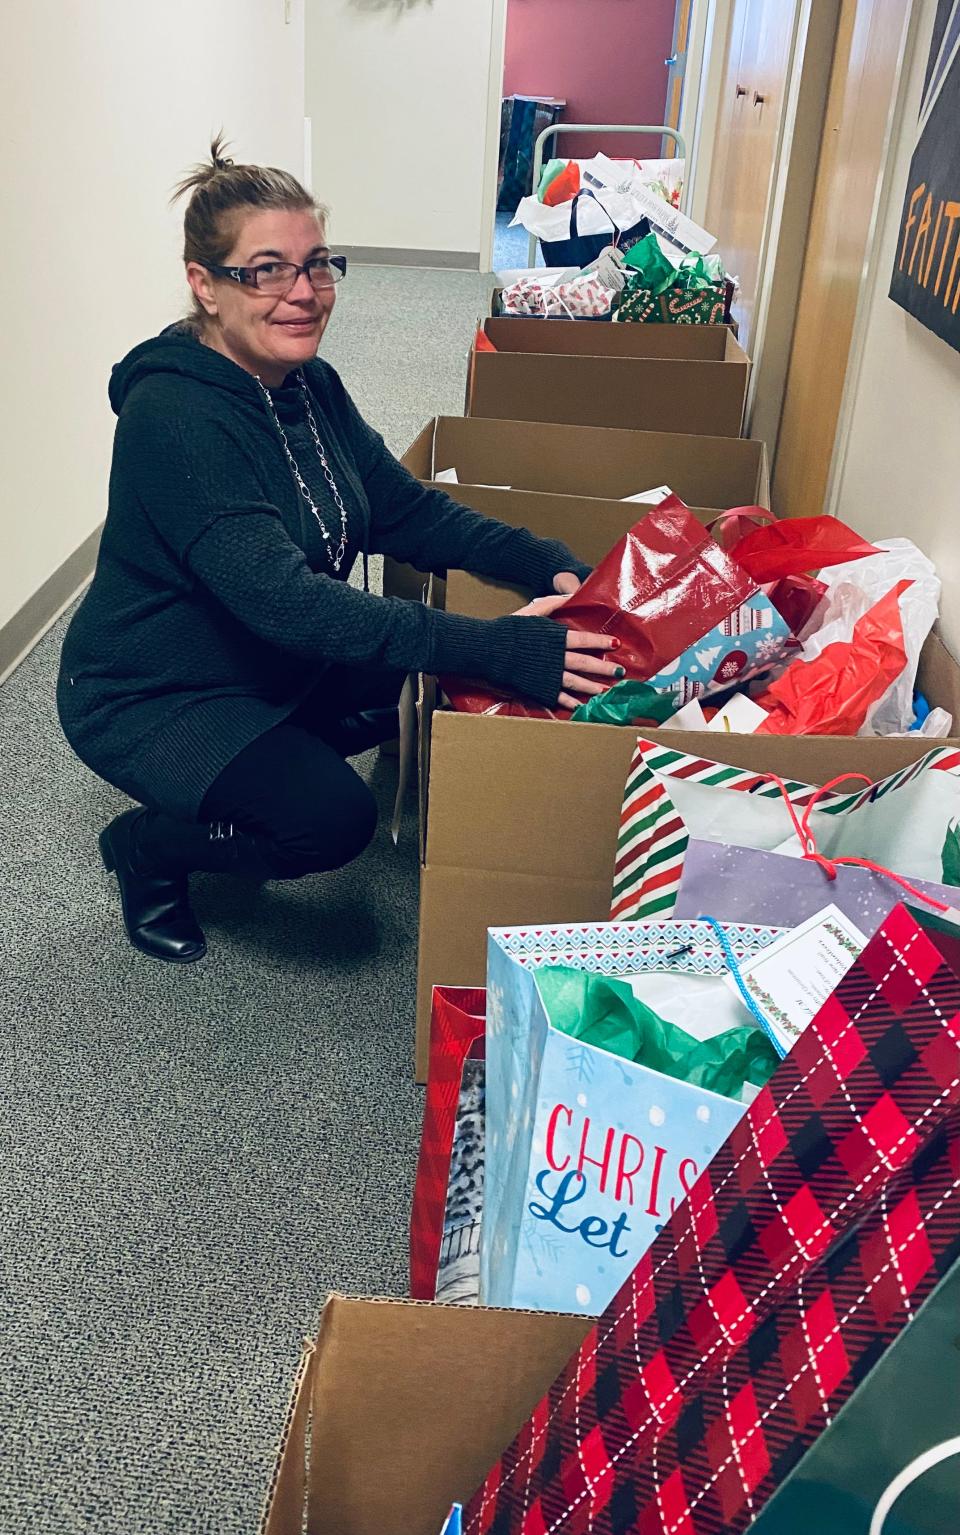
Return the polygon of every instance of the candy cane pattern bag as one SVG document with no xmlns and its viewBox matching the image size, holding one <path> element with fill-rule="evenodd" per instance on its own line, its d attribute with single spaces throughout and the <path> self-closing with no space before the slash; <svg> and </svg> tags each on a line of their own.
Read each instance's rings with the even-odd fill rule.
<svg viewBox="0 0 960 1535">
<path fill-rule="evenodd" d="M 694 757 L 639 737 L 627 779 L 618 838 L 611 916 L 616 920 L 636 920 L 673 914 L 689 839 L 802 855 L 784 797 L 800 811 L 816 800 L 809 822 L 820 852 L 829 858 L 852 855 L 873 860 L 903 877 L 955 884 L 957 827 L 960 822 L 960 752 L 949 748 L 935 749 L 906 768 L 864 788 L 832 793 L 802 782 L 773 780 L 770 776 Z"/>
</svg>

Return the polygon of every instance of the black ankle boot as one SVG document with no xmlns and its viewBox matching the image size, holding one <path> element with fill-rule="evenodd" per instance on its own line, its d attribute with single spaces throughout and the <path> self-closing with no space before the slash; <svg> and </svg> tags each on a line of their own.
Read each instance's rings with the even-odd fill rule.
<svg viewBox="0 0 960 1535">
<path fill-rule="evenodd" d="M 273 843 L 265 837 L 247 832 L 229 822 L 215 821 L 207 824 L 204 847 L 198 853 L 194 867 L 205 872 L 234 875 L 262 882 L 291 877 Z"/>
<path fill-rule="evenodd" d="M 99 845 L 105 869 L 116 874 L 120 892 L 124 924 L 131 943 L 146 955 L 171 962 L 186 963 L 201 959 L 206 952 L 206 939 L 189 906 L 187 877 L 185 873 L 149 872 L 150 860 L 138 856 L 136 841 L 137 826 L 151 813 L 139 806 L 119 814 L 99 835 Z"/>
</svg>

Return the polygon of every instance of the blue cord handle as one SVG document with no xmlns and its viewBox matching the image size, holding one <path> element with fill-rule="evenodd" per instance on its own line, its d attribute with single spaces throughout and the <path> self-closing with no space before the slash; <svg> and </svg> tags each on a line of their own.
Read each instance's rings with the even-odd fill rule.
<svg viewBox="0 0 960 1535">
<path fill-rule="evenodd" d="M 778 1038 L 765 1015 L 749 991 L 742 977 L 738 963 L 726 934 L 718 920 L 706 914 L 701 914 L 698 920 L 705 922 L 712 928 L 719 942 L 729 969 L 747 1008 L 763 1030 L 781 1059 L 786 1056 L 787 1051 Z"/>
</svg>

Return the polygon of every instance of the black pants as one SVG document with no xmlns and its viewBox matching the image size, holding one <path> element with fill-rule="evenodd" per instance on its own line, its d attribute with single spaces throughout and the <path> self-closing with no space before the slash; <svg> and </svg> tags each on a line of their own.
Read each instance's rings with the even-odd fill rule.
<svg viewBox="0 0 960 1535">
<path fill-rule="evenodd" d="M 350 722 L 358 714 L 396 706 L 405 676 L 381 669 L 339 668 L 331 669 L 313 694 L 285 721 L 246 746 L 219 775 L 203 798 L 198 824 L 177 821 L 159 812 L 149 811 L 137 841 L 145 864 L 185 873 L 202 869 L 257 873 L 264 878 L 290 878 L 341 867 L 364 851 L 376 831 L 377 809 L 373 794 L 344 758 L 354 745 Z M 244 849 L 238 863 L 219 859 L 219 827 L 243 834 Z"/>
</svg>

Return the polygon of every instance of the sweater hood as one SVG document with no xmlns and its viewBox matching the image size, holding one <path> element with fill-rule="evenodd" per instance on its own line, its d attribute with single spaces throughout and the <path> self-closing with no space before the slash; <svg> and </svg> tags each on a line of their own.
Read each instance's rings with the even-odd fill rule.
<svg viewBox="0 0 960 1535">
<path fill-rule="evenodd" d="M 220 353 L 203 344 L 180 322 L 164 329 L 160 334 L 137 345 L 112 369 L 108 393 L 114 413 L 119 414 L 130 392 L 139 381 L 148 376 L 158 374 L 173 374 L 197 380 L 247 402 L 257 404 L 260 399 L 258 387 L 252 375 Z"/>
</svg>

